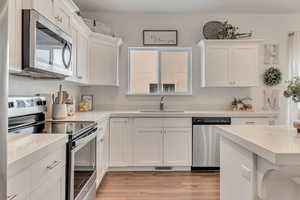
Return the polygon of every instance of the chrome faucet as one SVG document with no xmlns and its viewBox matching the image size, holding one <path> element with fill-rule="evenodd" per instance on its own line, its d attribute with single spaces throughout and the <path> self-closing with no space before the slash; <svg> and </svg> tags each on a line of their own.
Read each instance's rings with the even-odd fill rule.
<svg viewBox="0 0 300 200">
<path fill-rule="evenodd" d="M 160 100 L 160 111 L 164 111 L 165 107 L 164 109 L 165 106 L 165 102 L 166 98 L 165 96 L 162 96 Z"/>
</svg>

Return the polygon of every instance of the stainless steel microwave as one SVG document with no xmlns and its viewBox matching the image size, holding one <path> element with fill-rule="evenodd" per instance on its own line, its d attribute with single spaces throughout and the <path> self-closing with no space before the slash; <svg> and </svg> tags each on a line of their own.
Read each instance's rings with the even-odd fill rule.
<svg viewBox="0 0 300 200">
<path fill-rule="evenodd" d="M 65 32 L 35 10 L 31 9 L 29 10 L 22 10 L 22 73 L 18 75 L 30 76 L 36 78 L 51 78 L 62 79 L 73 74 L 72 61 L 72 38 Z"/>
</svg>

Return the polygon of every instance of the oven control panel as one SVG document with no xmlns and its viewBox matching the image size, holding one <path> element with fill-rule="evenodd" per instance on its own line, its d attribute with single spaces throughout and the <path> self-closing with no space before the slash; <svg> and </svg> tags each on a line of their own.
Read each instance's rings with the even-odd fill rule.
<svg viewBox="0 0 300 200">
<path fill-rule="evenodd" d="M 45 112 L 46 110 L 46 98 L 42 97 L 11 97 L 9 98 L 8 99 L 8 117 L 15 117 L 30 114 Z"/>
</svg>

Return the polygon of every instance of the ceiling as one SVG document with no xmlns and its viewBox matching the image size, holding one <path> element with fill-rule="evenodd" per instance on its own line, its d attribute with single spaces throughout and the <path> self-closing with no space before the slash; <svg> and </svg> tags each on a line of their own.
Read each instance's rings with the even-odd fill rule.
<svg viewBox="0 0 300 200">
<path fill-rule="evenodd" d="M 209 13 L 207 12 L 222 13 L 249 13 L 272 14 L 277 14 L 300 13 L 300 0 L 73 0 L 83 11 L 100 11 L 123 12 L 137 12 L 160 13 L 165 13 L 198 12 L 202 12 Z"/>
</svg>

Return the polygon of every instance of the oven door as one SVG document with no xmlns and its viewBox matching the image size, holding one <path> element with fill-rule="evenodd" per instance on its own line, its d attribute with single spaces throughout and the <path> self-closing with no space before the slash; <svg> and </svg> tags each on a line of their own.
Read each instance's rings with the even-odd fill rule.
<svg viewBox="0 0 300 200">
<path fill-rule="evenodd" d="M 96 147 L 97 143 L 96 139 L 97 133 L 97 129 L 93 129 L 84 134 L 73 142 L 72 143 L 71 159 L 70 194 L 70 200 L 81 200 L 86 198 L 91 192 L 95 192 L 96 170 Z"/>
<path fill-rule="evenodd" d="M 23 69 L 26 71 L 43 72 L 46 74 L 55 74 L 58 76 L 70 76 L 73 74 L 72 71 L 71 57 L 72 53 L 72 41 L 71 37 L 47 19 L 34 10 L 23 10 L 23 50 L 22 54 L 23 62 Z"/>
</svg>

